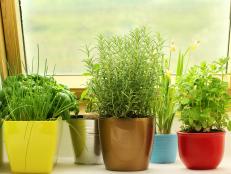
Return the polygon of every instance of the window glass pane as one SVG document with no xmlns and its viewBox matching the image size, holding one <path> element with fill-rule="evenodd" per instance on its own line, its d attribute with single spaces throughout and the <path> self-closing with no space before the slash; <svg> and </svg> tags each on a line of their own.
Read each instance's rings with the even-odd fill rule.
<svg viewBox="0 0 231 174">
<path fill-rule="evenodd" d="M 96 41 L 96 36 L 100 33 L 104 33 L 108 35 L 117 34 L 123 34 L 136 27 L 143 26 L 147 26 L 153 31 L 161 33 L 166 40 L 174 40 L 178 48 L 185 48 L 195 40 L 200 40 L 201 44 L 197 51 L 192 56 L 193 58 L 190 62 L 190 66 L 203 60 L 211 61 L 218 57 L 225 56 L 227 51 L 229 16 L 229 0 L 135 0 L 43 0 L 21 0 L 23 25 L 27 58 L 27 62 L 30 69 L 32 60 L 37 54 L 36 45 L 39 44 L 40 48 L 40 59 L 43 65 L 47 57 L 50 70 L 56 63 L 56 74 L 82 74 L 84 71 L 84 66 L 82 62 L 84 55 L 79 49 L 83 49 L 85 44 L 89 44 L 93 45 Z M 172 65 L 173 70 L 177 62 L 174 58 Z"/>
</svg>

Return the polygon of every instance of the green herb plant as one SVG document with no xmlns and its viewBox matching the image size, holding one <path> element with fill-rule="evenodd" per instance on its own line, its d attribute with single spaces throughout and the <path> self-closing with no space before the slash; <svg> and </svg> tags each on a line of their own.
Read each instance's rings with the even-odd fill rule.
<svg viewBox="0 0 231 174">
<path fill-rule="evenodd" d="M 94 97 L 97 112 L 99 113 L 100 117 L 134 118 L 143 117 L 150 117 L 155 114 L 152 106 L 157 94 L 157 88 L 160 82 L 161 67 L 161 63 L 163 55 L 163 41 L 159 34 L 153 36 L 145 27 L 140 29 L 136 29 L 123 36 L 114 36 L 107 38 L 103 35 L 98 36 L 98 44 L 96 47 L 96 55 L 90 55 L 91 51 L 87 48 L 87 59 L 85 60 L 88 71 L 92 76 L 91 80 L 89 82 L 88 86 Z"/>
<path fill-rule="evenodd" d="M 86 108 L 85 112 L 90 113 L 98 112 L 97 111 L 96 100 L 92 92 L 88 87 L 87 89 L 86 89 L 83 91 L 79 100 L 79 102 L 83 102 L 86 106 Z"/>
<path fill-rule="evenodd" d="M 230 99 L 229 95 L 227 94 L 228 88 L 228 84 L 223 80 L 226 64 L 229 58 L 224 58 L 214 62 L 211 64 L 203 63 L 202 62 L 200 66 L 196 65 L 191 68 L 185 76 L 183 76 L 177 80 L 177 97 L 179 105 L 179 110 L 181 113 L 181 119 L 182 125 L 181 130 L 187 132 L 203 132 L 224 131 L 225 128 L 231 129 L 231 124 L 228 116 L 226 112 Z M 217 74 L 222 74 L 220 78 L 215 75 Z"/>
<path fill-rule="evenodd" d="M 168 57 L 163 57 L 163 63 L 162 61 L 163 70 L 161 74 L 161 82 L 159 88 L 158 86 L 159 93 L 153 106 L 154 106 L 156 112 L 157 118 L 156 117 L 157 132 L 161 134 L 170 134 L 173 122 L 175 116 L 177 111 L 176 90 L 176 86 L 172 81 L 172 77 L 170 71 L 171 68 L 172 54 L 176 51 L 175 44 L 172 42 L 170 46 L 170 53 Z M 184 73 L 185 71 L 186 73 L 187 68 L 185 64 L 189 62 L 190 54 L 194 50 L 192 46 L 190 46 L 184 51 L 179 51 L 178 55 L 177 66 L 176 75 L 176 79 L 180 78 Z"/>
<path fill-rule="evenodd" d="M 43 76 L 36 74 L 30 75 L 20 75 L 10 76 L 3 82 L 2 89 L 0 92 L 0 113 L 2 118 L 5 118 L 5 120 L 14 120 L 16 121 L 21 120 L 26 121 L 35 120 L 39 121 L 44 120 L 55 119 L 61 117 L 66 120 L 70 118 L 70 112 L 78 112 L 78 104 L 75 95 L 70 92 L 68 88 L 63 85 L 57 83 L 52 76 Z"/>
</svg>

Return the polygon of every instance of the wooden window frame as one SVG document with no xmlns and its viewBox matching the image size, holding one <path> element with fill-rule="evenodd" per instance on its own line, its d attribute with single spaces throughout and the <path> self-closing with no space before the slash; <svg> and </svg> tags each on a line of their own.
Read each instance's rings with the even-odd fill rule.
<svg viewBox="0 0 231 174">
<path fill-rule="evenodd" d="M 81 96 L 82 92 L 86 89 L 87 83 L 87 82 L 89 79 L 89 77 L 81 76 L 77 76 L 73 75 L 71 76 L 61 75 L 57 75 L 59 76 L 54 76 L 54 77 L 59 83 L 67 85 L 71 90 L 73 92 L 79 97 Z"/>
<path fill-rule="evenodd" d="M 2 27 L 1 28 L 3 35 L 4 44 L 5 50 L 4 49 L 5 54 L 4 58 L 5 56 L 4 66 L 7 67 L 7 75 L 11 75 L 15 74 L 24 73 L 25 70 L 26 72 L 25 60 L 23 35 L 21 21 L 20 10 L 18 0 L 0 0 L 1 18 Z"/>
<path fill-rule="evenodd" d="M 5 79 L 6 78 L 8 74 L 6 64 L 6 57 L 5 46 L 5 42 L 3 28 L 2 13 L 0 13 L 0 59 L 1 75 L 2 79 Z M 0 11 L 1 9 L 1 2 L 0 4 Z"/>
</svg>

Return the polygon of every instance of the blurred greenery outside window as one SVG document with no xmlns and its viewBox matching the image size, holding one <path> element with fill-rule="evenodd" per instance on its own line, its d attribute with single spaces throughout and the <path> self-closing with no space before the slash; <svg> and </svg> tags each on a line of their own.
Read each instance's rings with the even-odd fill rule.
<svg viewBox="0 0 231 174">
<path fill-rule="evenodd" d="M 166 41 L 167 47 L 173 39 L 177 49 L 185 49 L 196 40 L 200 40 L 200 46 L 191 56 L 190 65 L 196 64 L 204 60 L 210 62 L 216 59 L 227 55 L 228 43 L 230 0 L 134 0 L 36 0 L 21 0 L 21 6 L 27 64 L 30 73 L 32 66 L 32 59 L 36 60 L 38 43 L 40 50 L 40 73 L 44 68 L 45 60 L 47 59 L 50 73 L 52 73 L 55 64 L 56 68 L 55 74 L 60 75 L 75 75 L 80 76 L 85 72 L 83 60 L 85 56 L 81 49 L 84 49 L 85 44 L 92 45 L 96 44 L 96 36 L 101 33 L 110 36 L 116 34 L 124 34 L 136 27 L 146 26 L 155 32 L 160 32 Z M 177 59 L 173 54 L 171 71 L 175 73 Z M 168 54 L 168 49 L 165 53 Z"/>
</svg>

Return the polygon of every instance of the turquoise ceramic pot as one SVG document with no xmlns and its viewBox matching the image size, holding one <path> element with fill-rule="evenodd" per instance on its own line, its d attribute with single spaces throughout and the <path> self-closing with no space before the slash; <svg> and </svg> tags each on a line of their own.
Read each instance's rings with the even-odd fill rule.
<svg viewBox="0 0 231 174">
<path fill-rule="evenodd" d="M 176 161 L 177 149 L 177 135 L 175 134 L 155 134 L 153 149 L 151 158 L 151 162 L 154 163 L 173 163 Z"/>
</svg>

